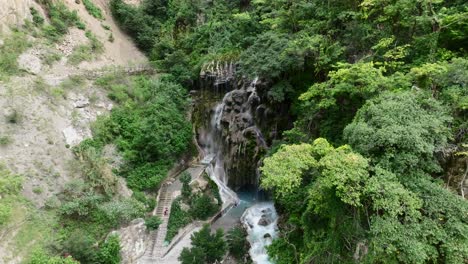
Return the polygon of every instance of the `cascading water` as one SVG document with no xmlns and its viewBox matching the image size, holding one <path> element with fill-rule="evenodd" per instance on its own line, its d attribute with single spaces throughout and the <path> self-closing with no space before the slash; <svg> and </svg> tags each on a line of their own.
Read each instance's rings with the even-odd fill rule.
<svg viewBox="0 0 468 264">
<path fill-rule="evenodd" d="M 271 244 L 273 240 L 277 237 L 277 214 L 273 202 L 261 202 L 263 203 L 258 203 L 248 208 L 241 217 L 241 221 L 247 230 L 248 235 L 247 239 L 251 246 L 249 253 L 254 263 L 259 264 L 268 264 L 273 263 L 269 260 L 266 247 Z"/>
<path fill-rule="evenodd" d="M 238 204 L 239 200 L 236 193 L 227 186 L 227 178 L 224 163 L 221 138 L 221 119 L 224 105 L 223 101 L 215 106 L 213 115 L 211 118 L 210 125 L 205 138 L 206 143 L 203 149 L 204 153 L 204 158 L 202 162 L 208 165 L 206 171 L 209 176 L 218 186 L 223 204 L 227 204 L 231 203 Z"/>
<path fill-rule="evenodd" d="M 265 249 L 277 235 L 277 216 L 273 202 L 259 202 L 258 189 L 257 191 L 258 181 L 256 170 L 257 162 L 267 148 L 267 144 L 260 130 L 256 125 L 254 120 L 255 116 L 254 112 L 260 103 L 260 98 L 257 92 L 258 77 L 248 84 L 225 93 L 223 99 L 213 106 L 212 101 L 208 101 L 209 108 L 201 112 L 206 121 L 205 126 L 198 129 L 199 141 L 203 151 L 204 158 L 202 162 L 207 166 L 206 171 L 210 178 L 217 184 L 224 206 L 235 204 L 236 206 L 215 222 L 214 227 L 229 229 L 241 220 L 248 232 L 247 238 L 251 245 L 250 255 L 255 264 L 271 264 Z M 219 68 L 217 63 L 213 62 L 206 67 L 202 74 L 214 89 L 215 95 L 219 95 L 220 86 L 231 88 L 230 80 L 233 80 L 232 64 Z M 228 185 L 232 185 L 238 188 L 247 185 L 255 185 L 255 189 L 245 192 L 239 192 L 241 201 L 238 197 L 237 193 L 230 189 Z M 205 100 L 209 98 L 209 90 L 204 92 L 208 94 Z"/>
</svg>

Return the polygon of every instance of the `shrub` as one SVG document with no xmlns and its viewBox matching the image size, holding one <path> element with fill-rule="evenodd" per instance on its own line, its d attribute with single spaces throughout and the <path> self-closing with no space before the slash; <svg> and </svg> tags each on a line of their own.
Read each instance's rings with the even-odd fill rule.
<svg viewBox="0 0 468 264">
<path fill-rule="evenodd" d="M 10 218 L 12 208 L 11 205 L 5 202 L 0 202 L 0 226 L 1 226 L 7 223 Z"/>
<path fill-rule="evenodd" d="M 190 215 L 186 212 L 182 210 L 180 205 L 181 201 L 178 197 L 172 203 L 171 210 L 169 218 L 167 231 L 165 240 L 167 241 L 171 241 L 177 234 L 180 228 L 181 228 L 189 224 L 191 220 Z"/>
<path fill-rule="evenodd" d="M 98 206 L 102 202 L 103 198 L 102 196 L 97 194 L 91 193 L 87 193 L 82 196 L 74 199 L 65 203 L 60 207 L 59 212 L 60 214 L 77 219 L 85 217 L 91 214 Z"/>
<path fill-rule="evenodd" d="M 34 251 L 29 261 L 25 263 L 32 264 L 80 264 L 71 257 L 67 257 L 51 256 L 42 250 L 38 250 Z"/>
<path fill-rule="evenodd" d="M 145 219 L 145 224 L 147 228 L 147 229 L 152 230 L 156 230 L 162 222 L 160 218 L 156 216 L 152 216 Z"/>
<path fill-rule="evenodd" d="M 30 10 L 30 12 L 33 18 L 32 18 L 34 25 L 39 26 L 43 25 L 44 23 L 44 19 L 34 7 L 31 7 Z"/>
<path fill-rule="evenodd" d="M 181 183 L 182 181 L 182 188 L 181 192 L 182 196 L 185 200 L 188 200 L 190 198 L 192 191 L 191 187 L 189 184 L 191 180 L 191 174 L 186 171 L 185 171 L 181 174 L 180 179 Z"/>
<path fill-rule="evenodd" d="M 237 226 L 230 229 L 227 234 L 227 238 L 229 253 L 233 256 L 238 260 L 242 260 L 246 254 L 248 254 L 249 245 L 246 239 L 247 234 L 245 230 L 241 227 Z"/>
<path fill-rule="evenodd" d="M 97 243 L 96 239 L 89 234 L 83 229 L 78 228 L 68 233 L 63 242 L 63 251 L 71 255 L 81 263 L 95 263 L 98 258 L 98 253 L 96 249 L 95 244 Z"/>
<path fill-rule="evenodd" d="M 89 14 L 98 19 L 102 20 L 104 17 L 100 8 L 95 5 L 91 0 L 83 0 L 83 3 L 85 7 Z"/>
<path fill-rule="evenodd" d="M 11 144 L 12 140 L 10 136 L 0 136 L 0 146 L 5 146 Z"/>
<path fill-rule="evenodd" d="M 43 31 L 46 37 L 50 40 L 54 42 L 60 40 L 62 36 L 68 33 L 68 29 L 73 26 L 82 25 L 82 23 L 80 20 L 76 11 L 70 11 L 66 6 L 66 5 L 60 2 L 45 1 L 44 6 L 49 17 L 50 25 L 43 26 Z"/>
<path fill-rule="evenodd" d="M 121 250 L 119 237 L 116 235 L 111 235 L 100 247 L 97 255 L 98 257 L 96 263 L 101 264 L 119 264 L 121 261 L 120 250 L 120 248 Z"/>
<path fill-rule="evenodd" d="M 19 70 L 18 67 L 17 60 L 20 54 L 24 52 L 24 51 L 31 46 L 27 39 L 26 35 L 22 32 L 15 31 L 9 36 L 3 39 L 4 40 L 4 44 L 0 46 L 0 79 L 10 76 L 18 74 Z"/>
<path fill-rule="evenodd" d="M 88 45 L 80 45 L 74 49 L 68 60 L 68 62 L 72 65 L 77 65 L 82 62 L 85 61 L 89 61 L 93 59 L 93 53 L 92 48 Z"/>
<path fill-rule="evenodd" d="M 216 213 L 217 209 L 217 205 L 213 203 L 212 198 L 206 194 L 201 194 L 203 195 L 198 196 L 192 200 L 190 211 L 190 215 L 195 219 L 205 220 L 210 216 Z"/>
<path fill-rule="evenodd" d="M 226 243 L 223 238 L 224 236 L 222 229 L 218 229 L 215 234 L 211 234 L 211 230 L 209 225 L 205 224 L 202 229 L 198 232 L 194 233 L 191 237 L 191 243 L 192 247 L 191 249 L 185 248 L 183 249 L 181 254 L 178 259 L 180 260 L 182 264 L 188 264 L 211 263 L 218 263 L 222 259 L 225 254 L 226 250 Z"/>
<path fill-rule="evenodd" d="M 128 223 L 133 219 L 138 218 L 143 216 L 146 210 L 143 204 L 135 199 L 125 199 L 107 202 L 99 205 L 96 212 L 94 217 L 100 222 L 108 224 L 111 226 L 116 227 L 122 224 Z"/>
<path fill-rule="evenodd" d="M 146 207 L 146 211 L 149 212 L 150 212 L 155 208 L 156 204 L 156 199 L 152 197 L 147 197 L 147 196 L 144 192 L 138 191 L 134 191 L 132 197 L 137 200 L 144 204 Z"/>
</svg>

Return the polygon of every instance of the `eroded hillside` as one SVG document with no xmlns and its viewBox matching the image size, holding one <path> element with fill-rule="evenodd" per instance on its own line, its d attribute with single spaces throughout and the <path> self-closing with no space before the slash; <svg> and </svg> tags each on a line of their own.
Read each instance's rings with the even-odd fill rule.
<svg viewBox="0 0 468 264">
<path fill-rule="evenodd" d="M 66 0 L 58 11 L 47 7 L 48 1 L 16 0 L 4 0 L 0 6 L 0 159 L 2 185 L 0 196 L 0 220 L 0 263 L 19 263 L 34 250 L 51 241 L 50 232 L 58 226 L 55 215 L 44 210 L 60 200 L 56 197 L 67 184 L 83 177 L 83 168 L 72 152 L 72 148 L 84 139 L 91 136 L 90 124 L 100 115 L 104 115 L 112 109 L 114 104 L 108 99 L 106 91 L 93 83 L 98 76 L 124 73 L 127 69 L 147 64 L 146 58 L 118 28 L 111 16 L 107 6 L 107 1 L 93 1 L 103 16 L 94 17 L 81 1 Z M 122 179 L 116 179 L 119 183 L 118 191 L 120 195 L 127 197 L 131 194 Z M 10 181 L 17 180 L 22 181 L 22 187 L 15 194 L 6 192 L 12 186 Z M 107 151 L 111 157 L 115 151 L 110 147 Z M 55 18 L 53 12 L 59 13 Z"/>
</svg>

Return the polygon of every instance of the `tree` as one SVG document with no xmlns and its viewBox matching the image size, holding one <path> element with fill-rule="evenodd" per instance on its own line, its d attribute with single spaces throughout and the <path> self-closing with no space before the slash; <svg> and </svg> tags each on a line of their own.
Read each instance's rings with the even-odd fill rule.
<svg viewBox="0 0 468 264">
<path fill-rule="evenodd" d="M 416 171 L 436 172 L 441 170 L 434 156 L 434 152 L 445 145 L 449 136 L 448 124 L 451 119 L 447 114 L 446 108 L 433 99 L 425 97 L 425 94 L 416 94 L 412 92 L 403 92 L 399 93 L 385 93 L 374 99 L 368 101 L 358 112 L 352 123 L 345 128 L 344 133 L 345 138 L 355 150 L 366 156 L 371 158 L 374 164 L 405 176 Z"/>
<path fill-rule="evenodd" d="M 180 177 L 180 181 L 182 182 L 182 188 L 181 193 L 183 198 L 187 200 L 191 196 L 192 192 L 191 187 L 189 184 L 191 180 L 191 176 L 190 173 L 186 172 L 183 172 Z"/>
<path fill-rule="evenodd" d="M 205 224 L 202 229 L 198 232 L 194 233 L 191 237 L 191 241 L 192 249 L 184 248 L 181 254 L 178 259 L 184 264 L 214 263 L 221 260 L 225 254 L 227 249 L 226 243 L 223 238 L 224 235 L 222 230 L 218 229 L 215 234 L 211 234 L 210 227 L 208 224 Z"/>
<path fill-rule="evenodd" d="M 227 241 L 228 245 L 229 253 L 237 259 L 241 261 L 248 251 L 249 247 L 248 243 L 246 239 L 247 234 L 245 230 L 240 226 L 237 226 L 230 229 L 227 234 Z"/>
<path fill-rule="evenodd" d="M 261 168 L 262 173 L 261 186 L 266 189 L 274 189 L 277 197 L 285 196 L 301 185 L 302 179 L 302 173 L 308 170 L 313 165 L 317 163 L 312 154 L 312 146 L 309 144 L 302 144 L 300 145 L 284 145 L 272 156 L 264 159 L 264 164 Z"/>
</svg>

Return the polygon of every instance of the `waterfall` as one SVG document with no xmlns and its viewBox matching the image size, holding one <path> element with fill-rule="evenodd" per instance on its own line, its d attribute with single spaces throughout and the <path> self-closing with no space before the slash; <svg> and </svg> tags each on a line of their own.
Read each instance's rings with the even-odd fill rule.
<svg viewBox="0 0 468 264">
<path fill-rule="evenodd" d="M 261 98 L 256 88 L 260 79 L 256 78 L 250 82 L 234 82 L 234 65 L 230 63 L 221 64 L 217 62 L 211 62 L 203 67 L 201 74 L 202 83 L 210 90 L 202 90 L 206 104 L 200 104 L 200 113 L 205 119 L 204 126 L 198 128 L 199 143 L 202 148 L 204 157 L 202 163 L 207 165 L 206 172 L 213 181 L 217 184 L 224 206 L 233 203 L 237 205 L 216 221 L 215 225 L 225 228 L 230 228 L 240 219 L 246 229 L 248 234 L 247 238 L 251 246 L 249 253 L 254 263 L 259 264 L 270 264 L 266 248 L 277 236 L 277 216 L 273 202 L 259 202 L 266 197 L 260 196 L 258 191 L 259 175 L 257 167 L 262 154 L 268 147 L 267 143 L 255 121 L 256 115 L 255 111 L 260 104 Z M 254 186 L 255 190 L 248 195 L 237 189 L 242 200 L 241 202 L 238 196 L 229 186 L 240 188 L 247 186 Z M 224 88 L 225 93 L 223 99 L 219 98 L 220 87 Z M 212 104 L 214 98 L 216 103 Z"/>
<path fill-rule="evenodd" d="M 228 180 L 224 166 L 224 163 L 222 147 L 221 122 L 224 106 L 224 99 L 216 105 L 213 110 L 213 114 L 210 121 L 210 126 L 205 137 L 206 143 L 203 149 L 204 153 L 204 158 L 202 163 L 207 164 L 206 172 L 213 181 L 217 184 L 223 204 L 233 203 L 238 204 L 239 200 L 236 193 L 227 186 Z M 225 97 L 229 94 L 228 92 Z"/>
<path fill-rule="evenodd" d="M 277 221 L 278 217 L 273 202 L 262 202 L 254 205 L 246 210 L 242 216 L 241 221 L 246 229 L 248 234 L 247 239 L 251 246 L 249 252 L 254 264 L 269 264 L 273 263 L 269 260 L 266 248 L 277 236 L 278 231 L 277 226 Z"/>
</svg>

